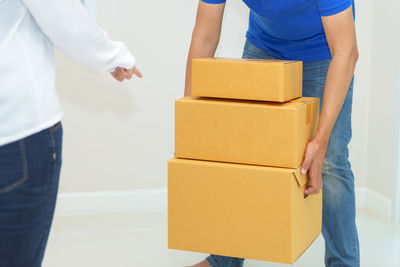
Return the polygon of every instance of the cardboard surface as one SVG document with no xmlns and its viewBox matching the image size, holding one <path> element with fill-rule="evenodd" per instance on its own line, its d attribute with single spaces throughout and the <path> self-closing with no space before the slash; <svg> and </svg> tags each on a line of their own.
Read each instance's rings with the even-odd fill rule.
<svg viewBox="0 0 400 267">
<path fill-rule="evenodd" d="M 299 98 L 286 103 L 279 103 L 252 101 L 228 100 L 186 97 L 176 101 L 175 106 L 175 157 L 182 158 L 259 165 L 293 168 L 299 167 L 302 162 L 306 145 L 316 131 L 319 109 L 319 98 Z"/>
<path fill-rule="evenodd" d="M 191 160 L 173 159 L 168 162 L 168 238 L 169 248 L 237 257 L 285 263 L 293 263 L 310 245 L 321 232 L 322 210 L 322 193 L 304 198 L 303 192 L 308 178 L 300 173 L 298 169 L 289 169 Z"/>
<path fill-rule="evenodd" d="M 285 102 L 302 96 L 302 62 L 298 61 L 270 60 L 205 58 L 203 59 L 194 59 L 192 63 L 192 96 L 224 98 L 268 101 Z"/>
</svg>

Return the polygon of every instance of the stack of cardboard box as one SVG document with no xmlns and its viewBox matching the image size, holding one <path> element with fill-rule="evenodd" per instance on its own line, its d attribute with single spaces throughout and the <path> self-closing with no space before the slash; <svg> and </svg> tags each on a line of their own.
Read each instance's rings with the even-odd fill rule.
<svg viewBox="0 0 400 267">
<path fill-rule="evenodd" d="M 168 162 L 168 209 L 169 248 L 221 255 L 286 263 L 292 263 L 303 253 L 321 232 L 322 194 L 305 197 L 304 192 L 308 178 L 299 172 L 307 142 L 311 139 L 316 130 L 319 111 L 319 99 L 302 97 L 302 63 L 294 61 L 207 59 L 198 59 L 193 61 L 192 78 L 192 97 L 187 97 L 177 100 L 175 104 L 175 158 Z"/>
</svg>

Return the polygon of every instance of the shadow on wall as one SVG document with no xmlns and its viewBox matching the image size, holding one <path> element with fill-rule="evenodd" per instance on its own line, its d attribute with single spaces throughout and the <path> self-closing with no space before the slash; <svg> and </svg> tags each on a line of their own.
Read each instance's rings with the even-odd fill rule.
<svg viewBox="0 0 400 267">
<path fill-rule="evenodd" d="M 77 108 L 93 114 L 100 114 L 106 112 L 110 112 L 114 115 L 121 118 L 130 117 L 135 112 L 140 112 L 139 105 L 136 104 L 132 92 L 132 88 L 129 88 L 127 82 L 121 83 L 117 82 L 109 73 L 99 74 L 94 73 L 74 62 L 66 56 L 60 53 L 56 53 L 56 67 L 57 73 L 67 73 L 70 75 L 57 75 L 57 88 L 60 98 L 65 102 Z"/>
</svg>

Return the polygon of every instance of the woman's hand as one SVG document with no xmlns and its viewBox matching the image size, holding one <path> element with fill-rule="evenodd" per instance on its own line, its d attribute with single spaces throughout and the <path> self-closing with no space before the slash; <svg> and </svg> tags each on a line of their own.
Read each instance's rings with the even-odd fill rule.
<svg viewBox="0 0 400 267">
<path fill-rule="evenodd" d="M 114 72 L 111 72 L 111 74 L 114 78 L 120 82 L 122 82 L 126 79 L 130 80 L 131 79 L 133 75 L 135 75 L 139 78 L 141 78 L 143 77 L 142 73 L 138 70 L 136 66 L 133 67 L 133 68 L 129 70 L 122 68 L 118 67 Z"/>
<path fill-rule="evenodd" d="M 306 195 L 317 194 L 319 193 L 323 186 L 322 178 L 322 174 L 324 162 L 325 154 L 326 154 L 327 144 L 322 143 L 315 139 L 314 139 L 308 143 L 306 149 L 303 163 L 301 169 L 301 173 L 305 175 L 308 171 L 309 177 L 309 182 L 307 187 L 304 192 Z"/>
</svg>

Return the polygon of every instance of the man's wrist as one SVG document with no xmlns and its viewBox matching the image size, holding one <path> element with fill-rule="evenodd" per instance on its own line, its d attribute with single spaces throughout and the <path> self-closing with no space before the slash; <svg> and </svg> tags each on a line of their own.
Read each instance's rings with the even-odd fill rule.
<svg viewBox="0 0 400 267">
<path fill-rule="evenodd" d="M 319 134 L 317 133 L 313 139 L 314 142 L 320 147 L 326 148 L 328 146 L 329 140 L 330 135 L 326 134 Z"/>
<path fill-rule="evenodd" d="M 184 90 L 184 96 L 191 96 L 191 88 L 186 87 Z"/>
</svg>

